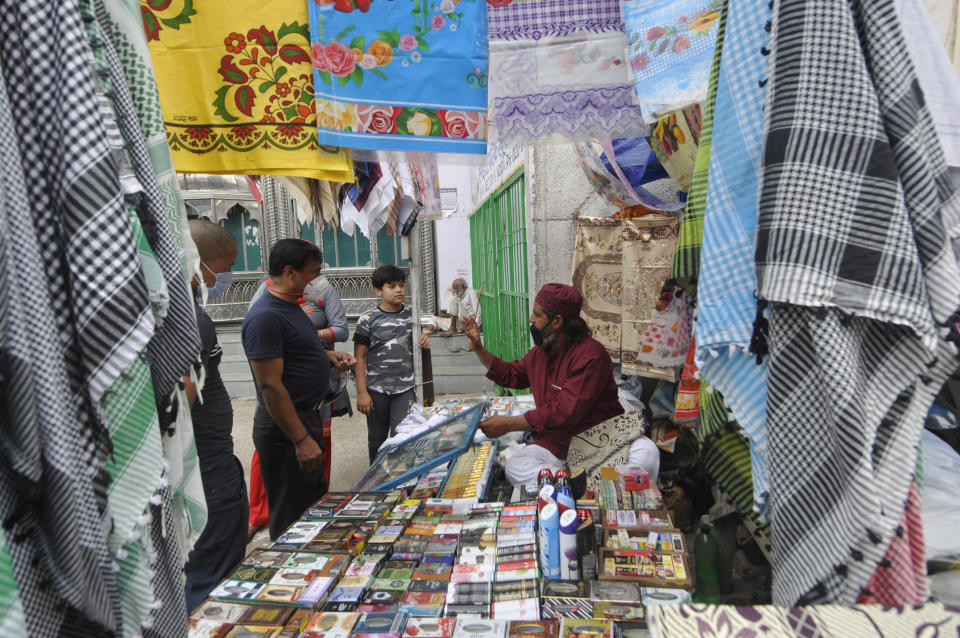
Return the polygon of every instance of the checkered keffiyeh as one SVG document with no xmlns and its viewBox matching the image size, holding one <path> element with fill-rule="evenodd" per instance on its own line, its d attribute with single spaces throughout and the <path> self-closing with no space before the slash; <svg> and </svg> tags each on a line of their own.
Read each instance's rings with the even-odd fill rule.
<svg viewBox="0 0 960 638">
<path fill-rule="evenodd" d="M 0 184 L 0 374 L 4 378 L 0 478 L 0 514 L 3 518 L 7 555 L 0 561 L 1 581 L 10 583 L 10 572 L 16 577 L 18 601 L 5 597 L 0 615 L 22 611 L 23 635 L 104 635 L 122 630 L 120 603 L 107 539 L 105 461 L 108 443 L 101 412 L 103 393 L 136 358 L 153 333 L 153 321 L 132 235 L 124 210 L 116 165 L 109 151 L 96 97 L 93 63 L 76 1 L 0 1 L 0 144 L 4 177 Z"/>
<path fill-rule="evenodd" d="M 549 36 L 565 36 L 580 30 L 598 32 L 612 30 L 623 30 L 623 21 L 619 0 L 593 0 L 589 2 L 572 2 L 568 0 L 531 0 L 529 1 L 514 1 L 498 7 L 488 3 L 487 9 L 488 29 L 488 37 L 493 40 L 507 40 L 524 39 L 537 40 Z"/>
<path fill-rule="evenodd" d="M 757 184 L 761 167 L 764 88 L 768 58 L 761 53 L 769 37 L 764 25 L 771 18 L 767 0 L 742 0 L 729 6 L 721 61 L 719 65 L 703 230 L 702 267 L 698 288 L 697 359 L 702 377 L 719 390 L 726 399 L 735 418 L 749 436 L 755 506 L 765 518 L 768 514 L 769 475 L 767 466 L 766 363 L 758 365 L 749 350 L 756 311 L 754 292 L 756 285 L 753 255 L 754 230 L 757 220 Z"/>
<path fill-rule="evenodd" d="M 772 70 L 755 252 L 759 295 L 772 303 L 768 391 L 775 604 L 824 601 L 853 604 L 889 549 L 907 500 L 922 421 L 937 391 L 955 365 L 956 350 L 937 330 L 960 305 L 960 273 L 949 241 L 960 231 L 960 199 L 951 187 L 944 159 L 898 24 L 893 0 L 781 0 L 775 9 Z"/>
</svg>

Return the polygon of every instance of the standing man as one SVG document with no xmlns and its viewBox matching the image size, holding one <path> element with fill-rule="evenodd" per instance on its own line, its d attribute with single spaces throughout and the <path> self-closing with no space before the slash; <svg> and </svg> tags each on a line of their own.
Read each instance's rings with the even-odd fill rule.
<svg viewBox="0 0 960 638">
<path fill-rule="evenodd" d="M 325 350 L 313 323 L 297 304 L 306 286 L 320 275 L 323 260 L 319 248 L 310 242 L 298 239 L 282 239 L 272 248 L 269 259 L 269 272 L 273 281 L 263 296 L 251 305 L 242 325 L 242 342 L 254 376 L 258 401 L 254 419 L 254 444 L 259 456 L 262 476 L 268 499 L 270 536 L 273 541 L 327 490 L 323 470 L 322 425 L 319 410 L 328 388 L 331 362 L 342 370 L 356 363 L 349 354 Z"/>
<path fill-rule="evenodd" d="M 190 405 L 202 481 L 208 512 L 207 523 L 189 556 L 185 569 L 186 575 L 185 595 L 188 611 L 196 608 L 220 581 L 228 575 L 245 554 L 246 538 L 247 496 L 242 467 L 234 452 L 232 436 L 233 416 L 232 405 L 219 371 L 222 350 L 218 341 L 213 321 L 198 304 L 195 309 L 202 347 L 200 355 L 205 381 L 200 391 L 188 376 L 184 378 L 186 394 Z M 189 225 L 192 238 L 197 247 L 201 262 L 200 275 L 193 278 L 191 282 L 194 298 L 197 298 L 201 276 L 210 300 L 222 295 L 230 285 L 233 265 L 238 253 L 237 245 L 228 230 L 207 220 L 190 220 Z"/>
<path fill-rule="evenodd" d="M 540 469 L 547 468 L 554 472 L 564 466 L 571 440 L 576 435 L 604 421 L 623 414 L 612 372 L 612 360 L 604 347 L 590 336 L 588 327 L 580 316 L 582 297 L 572 286 L 548 282 L 537 294 L 530 319 L 530 331 L 535 346 L 521 360 L 508 363 L 496 357 L 484 348 L 477 323 L 468 317 L 464 322 L 465 332 L 474 352 L 488 370 L 487 377 L 502 387 L 521 389 L 530 387 L 537 408 L 519 416 L 493 416 L 480 423 L 484 434 L 492 439 L 514 431 L 532 433 L 532 443 L 510 457 L 505 468 L 507 478 L 514 484 L 529 484 L 536 481 Z"/>
</svg>

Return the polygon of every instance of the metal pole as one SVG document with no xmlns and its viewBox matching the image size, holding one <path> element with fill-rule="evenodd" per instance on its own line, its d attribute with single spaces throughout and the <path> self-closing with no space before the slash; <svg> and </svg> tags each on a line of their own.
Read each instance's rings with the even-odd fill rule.
<svg viewBox="0 0 960 638">
<path fill-rule="evenodd" d="M 420 249 L 420 234 L 416 228 L 409 233 L 405 239 L 408 243 L 408 249 L 410 257 L 410 275 L 408 279 L 408 285 L 412 304 L 412 319 L 414 354 L 413 360 L 414 366 L 415 391 L 418 403 L 423 404 L 423 366 L 422 353 L 418 345 L 420 337 L 420 310 L 421 304 L 420 295 L 421 287 L 420 280 L 422 269 Z"/>
</svg>

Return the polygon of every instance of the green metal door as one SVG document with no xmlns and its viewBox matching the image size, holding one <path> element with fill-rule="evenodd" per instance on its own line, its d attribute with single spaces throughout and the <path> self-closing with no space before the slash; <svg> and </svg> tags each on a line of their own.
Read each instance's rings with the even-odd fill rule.
<svg viewBox="0 0 960 638">
<path fill-rule="evenodd" d="M 528 327 L 529 303 L 524 175 L 522 169 L 490 196 L 470 218 L 473 286 L 480 291 L 482 324 L 486 348 L 506 362 L 522 358 L 531 347 Z"/>
</svg>

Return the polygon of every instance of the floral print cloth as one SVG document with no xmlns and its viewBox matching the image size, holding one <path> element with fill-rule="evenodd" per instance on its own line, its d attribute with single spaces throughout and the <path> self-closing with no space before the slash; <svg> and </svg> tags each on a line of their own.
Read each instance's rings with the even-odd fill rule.
<svg viewBox="0 0 960 638">
<path fill-rule="evenodd" d="M 144 0 L 140 3 L 155 70 L 169 146 L 177 172 L 257 174 L 309 177 L 340 182 L 352 181 L 352 167 L 345 152 L 337 148 L 319 145 L 315 134 L 316 118 L 307 8 L 303 0 L 281 0 L 267 3 L 257 0 L 194 3 L 189 0 L 150 2 Z"/>
<path fill-rule="evenodd" d="M 623 12 L 626 25 L 630 67 L 633 71 L 641 108 L 647 122 L 652 124 L 670 111 L 704 101 L 706 95 L 722 0 L 683 0 L 665 3 L 660 0 L 623 0 Z"/>
<path fill-rule="evenodd" d="M 740 637 L 763 636 L 767 638 L 836 638 L 852 636 L 863 638 L 942 636 L 954 636 L 960 631 L 960 608 L 938 603 L 928 603 L 921 606 L 903 608 L 874 605 L 858 605 L 851 607 L 832 605 L 797 607 L 713 605 L 659 605 L 648 608 L 648 620 L 652 634 L 662 638 L 671 638 L 681 636 L 721 636 Z"/>
<path fill-rule="evenodd" d="M 648 128 L 643 121 L 624 54 L 626 36 L 618 0 L 489 0 L 487 15 L 489 28 L 491 81 L 490 92 L 491 125 L 490 139 L 514 145 L 543 141 L 567 141 L 571 138 L 620 138 L 644 135 Z"/>
<path fill-rule="evenodd" d="M 315 0 L 309 2 L 312 64 L 318 117 L 317 127 L 320 143 L 355 148 L 406 151 L 486 153 L 487 64 L 487 36 L 484 0 L 414 0 L 400 3 L 383 0 Z"/>
</svg>

